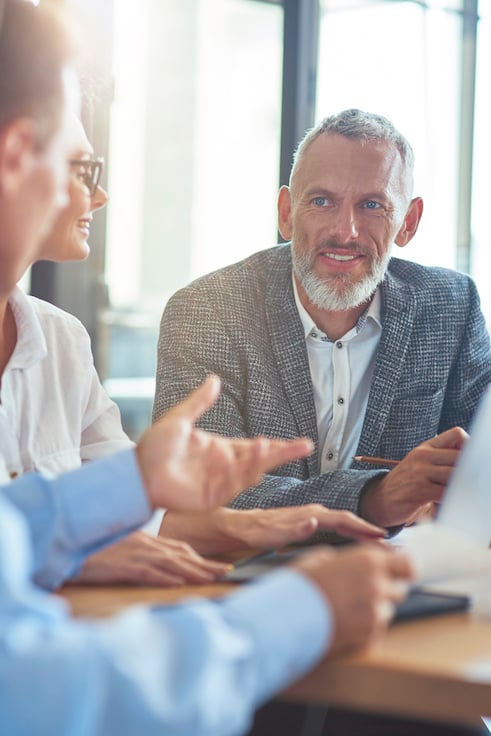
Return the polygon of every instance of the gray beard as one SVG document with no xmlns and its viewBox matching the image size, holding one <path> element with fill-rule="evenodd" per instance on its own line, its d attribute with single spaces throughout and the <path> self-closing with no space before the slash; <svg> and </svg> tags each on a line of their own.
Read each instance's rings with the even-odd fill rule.
<svg viewBox="0 0 491 736">
<path fill-rule="evenodd" d="M 323 280 L 312 271 L 312 254 L 298 254 L 292 244 L 292 259 L 294 271 L 311 303 L 318 308 L 327 311 L 346 311 L 357 307 L 370 300 L 377 288 L 384 278 L 391 255 L 389 251 L 383 257 L 373 261 L 371 271 L 363 280 L 356 282 L 351 282 L 349 278 L 342 275 L 331 277 L 329 281 Z"/>
</svg>

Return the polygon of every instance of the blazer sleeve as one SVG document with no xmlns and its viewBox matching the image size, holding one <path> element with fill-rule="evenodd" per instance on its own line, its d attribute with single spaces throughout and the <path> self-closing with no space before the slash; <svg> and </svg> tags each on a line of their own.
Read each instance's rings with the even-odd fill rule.
<svg viewBox="0 0 491 736">
<path fill-rule="evenodd" d="M 476 408 L 486 388 L 491 381 L 491 355 L 489 334 L 480 306 L 480 301 L 476 286 L 472 279 L 466 277 L 467 288 L 465 292 L 462 308 L 467 318 L 465 326 L 461 333 L 461 339 L 453 366 L 450 371 L 441 417 L 440 432 L 457 425 L 469 429 Z"/>
</svg>

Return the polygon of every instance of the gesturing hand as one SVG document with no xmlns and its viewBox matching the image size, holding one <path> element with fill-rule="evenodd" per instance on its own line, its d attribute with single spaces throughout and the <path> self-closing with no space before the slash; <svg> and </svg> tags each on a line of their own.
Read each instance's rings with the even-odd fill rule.
<svg viewBox="0 0 491 736">
<path fill-rule="evenodd" d="M 223 437 L 198 429 L 194 425 L 199 418 L 216 400 L 219 394 L 220 382 L 217 376 L 209 376 L 202 385 L 164 416 L 144 433 L 136 449 L 137 456 L 144 483 L 152 506 L 181 509 L 209 509 L 227 502 L 240 491 L 257 483 L 265 472 L 294 459 L 306 456 L 312 452 L 312 443 L 306 439 L 288 441 L 263 438 L 247 439 L 235 439 Z"/>
<path fill-rule="evenodd" d="M 334 619 L 334 634 L 330 649 L 331 653 L 365 645 L 387 626 L 393 616 L 396 604 L 406 597 L 410 582 L 415 572 L 408 558 L 400 552 L 374 545 L 362 545 L 357 547 L 336 552 L 327 548 L 314 550 L 297 559 L 292 566 L 310 578 L 319 588 L 330 604 Z"/>
<path fill-rule="evenodd" d="M 361 540 L 377 539 L 384 537 L 385 531 L 368 523 L 348 511 L 330 510 L 319 504 L 304 505 L 266 509 L 239 510 L 221 507 L 211 511 L 189 512 L 168 511 L 165 516 L 159 533 L 165 537 L 185 540 L 203 554 L 214 554 L 249 548 L 256 549 L 278 548 L 305 540 L 318 530 L 327 531 Z"/>
<path fill-rule="evenodd" d="M 152 536 L 142 531 L 137 531 L 99 551 L 87 559 L 81 571 L 75 579 L 76 583 L 93 584 L 136 583 L 141 585 L 162 586 L 174 586 L 188 584 L 209 583 L 227 572 L 231 565 L 205 559 L 184 542 Z"/>
</svg>

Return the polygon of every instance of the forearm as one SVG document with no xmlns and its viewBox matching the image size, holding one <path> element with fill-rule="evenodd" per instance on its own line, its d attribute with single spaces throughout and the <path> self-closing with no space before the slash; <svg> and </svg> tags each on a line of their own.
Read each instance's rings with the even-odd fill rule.
<svg viewBox="0 0 491 736">
<path fill-rule="evenodd" d="M 144 523 L 150 517 L 150 508 L 141 481 L 133 451 L 127 451 L 89 464 L 51 480 L 36 474 L 29 474 L 2 488 L 2 494 L 21 512 L 29 527 L 34 557 L 34 576 L 38 583 L 47 588 L 55 588 L 79 570 L 85 558 L 107 543 L 115 540 L 123 533 Z"/>
<path fill-rule="evenodd" d="M 232 509 L 221 507 L 211 512 L 185 512 L 167 511 L 160 526 L 159 536 L 186 542 L 201 554 L 206 555 L 219 554 L 243 549 L 246 545 L 239 540 L 232 530 L 228 531 L 233 521 L 228 522 L 239 512 Z"/>
<path fill-rule="evenodd" d="M 366 484 L 372 479 L 379 475 L 381 471 L 343 470 L 326 473 L 306 480 L 289 477 L 267 475 L 259 485 L 240 494 L 230 504 L 232 508 L 240 509 L 303 505 L 313 503 L 319 503 L 329 508 L 348 510 L 358 514 L 360 496 Z"/>
<path fill-rule="evenodd" d="M 255 509 L 248 510 L 247 513 L 235 509 L 224 507 L 220 507 L 210 512 L 183 512 L 167 511 L 160 527 L 159 536 L 186 542 L 201 554 L 209 556 L 241 551 L 251 548 L 249 540 L 251 530 L 257 538 L 257 531 L 260 526 Z M 266 539 L 270 536 L 265 528 L 264 534 Z M 267 524 L 275 524 L 273 520 Z"/>
<path fill-rule="evenodd" d="M 489 333 L 479 303 L 479 298 L 473 282 L 469 282 L 469 303 L 463 307 L 464 313 L 468 315 L 467 321 L 462 331 L 462 339 L 458 347 L 456 359 L 448 381 L 439 432 L 443 431 L 457 425 L 469 431 L 476 408 L 486 388 L 491 381 L 491 355 Z"/>
<path fill-rule="evenodd" d="M 151 610 L 136 608 L 109 622 L 95 625 L 62 619 L 52 620 L 46 615 L 32 624 L 29 636 L 18 637 L 14 657 L 8 647 L 2 647 L 0 702 L 3 728 L 9 733 L 62 733 L 66 736 L 83 732 L 87 736 L 102 736 L 107 733 L 134 734 L 182 733 L 197 736 L 213 736 L 246 732 L 254 709 L 314 665 L 327 648 L 330 636 L 330 613 L 320 593 L 303 577 L 293 572 L 282 571 L 271 578 L 250 586 L 220 603 L 201 602 L 165 609 Z M 16 625 L 2 629 L 2 637 L 16 636 Z M 104 698 L 100 697 L 101 681 L 104 685 Z"/>
</svg>

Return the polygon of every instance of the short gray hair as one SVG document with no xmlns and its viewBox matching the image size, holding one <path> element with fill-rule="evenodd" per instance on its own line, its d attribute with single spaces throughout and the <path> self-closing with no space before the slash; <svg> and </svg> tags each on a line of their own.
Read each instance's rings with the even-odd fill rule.
<svg viewBox="0 0 491 736">
<path fill-rule="evenodd" d="M 353 108 L 325 118 L 313 128 L 308 130 L 295 151 L 290 177 L 290 186 L 294 174 L 304 154 L 310 145 L 322 134 L 338 134 L 350 139 L 364 142 L 375 141 L 391 142 L 398 150 L 407 172 L 412 181 L 412 176 L 414 165 L 414 155 L 412 147 L 407 140 L 396 128 L 393 123 L 383 116 Z"/>
</svg>

